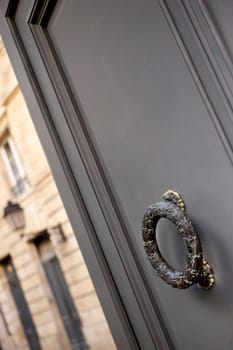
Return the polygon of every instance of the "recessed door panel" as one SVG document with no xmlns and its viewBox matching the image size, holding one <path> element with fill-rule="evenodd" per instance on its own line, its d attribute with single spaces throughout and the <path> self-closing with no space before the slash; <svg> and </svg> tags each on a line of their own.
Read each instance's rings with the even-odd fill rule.
<svg viewBox="0 0 233 350">
<path fill-rule="evenodd" d="M 111 2 L 99 1 L 95 5 L 88 1 L 78 1 L 57 8 L 48 24 L 48 32 L 80 109 L 91 139 L 131 236 L 132 243 L 137 249 L 138 258 L 145 269 L 146 275 L 159 302 L 160 309 L 178 349 L 206 348 L 211 343 L 212 348 L 219 349 L 219 341 L 228 350 L 232 340 L 231 324 L 232 320 L 232 301 L 231 294 L 225 287 L 229 282 L 224 266 L 232 267 L 232 259 L 230 247 L 232 243 L 232 225 L 231 210 L 233 203 L 233 198 L 229 190 L 232 180 L 232 166 L 228 158 L 206 105 L 202 94 L 198 89 L 187 63 L 174 37 L 158 4 L 154 1 L 140 2 L 126 1 Z M 213 265 L 217 281 L 216 287 L 211 292 L 204 292 L 194 287 L 184 291 L 172 289 L 162 281 L 148 263 L 142 244 L 141 231 L 142 218 L 147 206 L 160 199 L 161 194 L 170 187 L 180 191 L 186 200 L 187 209 L 201 237 L 206 255 Z M 179 266 L 182 262 L 182 253 L 175 228 L 168 229 L 173 233 L 169 235 L 163 229 L 158 233 L 161 246 L 167 259 Z M 70 13 L 77 13 L 74 18 Z M 68 24 L 63 26 L 64 21 Z"/>
</svg>

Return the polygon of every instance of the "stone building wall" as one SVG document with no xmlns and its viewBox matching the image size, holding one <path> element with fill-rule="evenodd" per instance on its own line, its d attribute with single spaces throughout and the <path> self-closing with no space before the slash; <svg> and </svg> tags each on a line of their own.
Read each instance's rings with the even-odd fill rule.
<svg viewBox="0 0 233 350">
<path fill-rule="evenodd" d="M 23 208 L 26 220 L 26 228 L 16 231 L 11 230 L 4 217 L 0 216 L 0 339 L 1 345 L 4 350 L 18 349 L 22 350 L 29 349 L 26 335 L 6 274 L 3 262 L 10 257 L 19 280 L 27 304 L 38 335 L 41 348 L 47 350 L 71 349 L 70 341 L 60 315 L 59 310 L 44 270 L 41 259 L 37 249 L 36 240 L 42 233 L 47 232 L 59 263 L 82 324 L 82 330 L 89 349 L 102 350 L 106 349 L 110 350 L 115 348 L 112 338 L 81 253 L 60 198 L 46 159 L 31 120 L 21 92 L 7 56 L 4 46 L 0 40 L 0 185 L 0 210 L 1 214 L 9 199 L 16 202 Z M 12 192 L 12 182 L 1 149 L 5 141 L 9 136 L 13 141 L 28 181 L 28 187 L 24 193 L 16 195 Z M 63 242 L 56 233 L 58 224 L 62 228 L 65 238 Z"/>
</svg>

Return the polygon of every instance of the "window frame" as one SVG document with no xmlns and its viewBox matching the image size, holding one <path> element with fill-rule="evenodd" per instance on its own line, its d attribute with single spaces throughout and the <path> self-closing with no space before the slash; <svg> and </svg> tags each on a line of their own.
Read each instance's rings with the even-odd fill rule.
<svg viewBox="0 0 233 350">
<path fill-rule="evenodd" d="M 1 144 L 1 152 L 3 160 L 5 164 L 6 168 L 10 181 L 11 185 L 11 189 L 13 193 L 15 196 L 19 196 L 23 194 L 29 189 L 29 185 L 25 170 L 20 155 L 13 139 L 9 134 L 3 141 Z M 15 175 L 10 162 L 7 152 L 5 148 L 6 144 L 10 145 L 9 146 L 10 151 L 15 162 L 19 176 L 19 179 L 17 179 L 16 175 Z M 21 182 L 22 180 L 23 186 L 21 187 L 20 188 Z"/>
</svg>

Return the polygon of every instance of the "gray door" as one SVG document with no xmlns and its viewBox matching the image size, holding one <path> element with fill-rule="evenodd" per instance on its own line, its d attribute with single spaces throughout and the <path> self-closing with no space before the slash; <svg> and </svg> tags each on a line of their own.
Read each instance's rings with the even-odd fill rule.
<svg viewBox="0 0 233 350">
<path fill-rule="evenodd" d="M 41 348 L 39 342 L 38 336 L 25 298 L 19 281 L 16 272 L 12 263 L 10 259 L 9 259 L 3 263 L 3 264 L 8 281 L 11 291 L 13 297 L 15 301 L 16 305 L 18 309 L 19 316 L 23 325 L 26 336 L 31 350 L 40 350 Z"/>
<path fill-rule="evenodd" d="M 233 6 L 230 1 L 147 0 L 91 1 L 87 0 L 63 1 L 18 1 L 17 7 L 11 2 L 1 0 L 1 31 L 22 86 L 28 105 L 49 159 L 63 199 L 119 349 L 175 349 L 180 350 L 209 349 L 232 349 L 233 339 L 232 327 L 233 313 L 232 287 L 233 245 L 232 186 L 233 176 L 232 161 L 233 133 L 232 115 L 233 105 L 232 26 Z M 186 209 L 201 239 L 205 256 L 214 268 L 217 284 L 208 292 L 194 286 L 183 290 L 172 288 L 160 278 L 149 262 L 143 247 L 141 229 L 143 215 L 150 204 L 160 200 L 161 195 L 167 188 L 173 188 L 182 194 L 186 203 Z M 184 269 L 185 247 L 174 227 L 161 221 L 157 234 L 160 249 L 168 264 L 180 270 Z"/>
</svg>

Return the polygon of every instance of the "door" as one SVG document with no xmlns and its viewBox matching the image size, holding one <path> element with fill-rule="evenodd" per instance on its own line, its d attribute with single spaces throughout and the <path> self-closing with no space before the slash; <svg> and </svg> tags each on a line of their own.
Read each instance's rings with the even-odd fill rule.
<svg viewBox="0 0 233 350">
<path fill-rule="evenodd" d="M 233 5 L 228 1 L 149 0 L 89 1 L 18 1 L 17 5 L 1 0 L 1 31 L 39 133 L 42 140 L 68 213 L 119 349 L 180 349 L 232 349 L 233 304 L 231 295 L 233 258 L 232 247 L 232 216 L 233 198 L 231 189 L 233 176 L 232 161 L 233 130 L 232 125 L 232 29 Z M 205 257 L 213 267 L 216 280 L 215 286 L 207 292 L 194 285 L 182 290 L 172 287 L 161 279 L 150 263 L 144 249 L 141 229 L 143 217 L 149 205 L 160 200 L 161 194 L 170 187 L 183 194 L 187 212 L 200 237 Z M 160 221 L 156 237 L 166 263 L 180 271 L 185 269 L 186 250 L 174 226 Z"/>
<path fill-rule="evenodd" d="M 82 330 L 82 326 L 69 290 L 67 284 L 65 280 L 58 260 L 54 252 L 52 245 L 48 239 L 43 239 L 38 245 L 38 249 L 41 257 L 44 269 L 58 308 L 70 341 L 72 349 L 83 350 L 87 350 L 88 348 Z"/>
<path fill-rule="evenodd" d="M 40 350 L 41 348 L 39 342 L 38 336 L 25 298 L 17 276 L 16 272 L 12 263 L 10 259 L 9 259 L 3 264 L 12 295 L 16 304 L 21 321 L 31 350 Z"/>
</svg>

